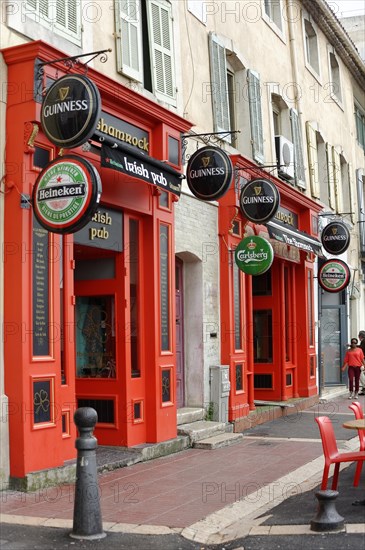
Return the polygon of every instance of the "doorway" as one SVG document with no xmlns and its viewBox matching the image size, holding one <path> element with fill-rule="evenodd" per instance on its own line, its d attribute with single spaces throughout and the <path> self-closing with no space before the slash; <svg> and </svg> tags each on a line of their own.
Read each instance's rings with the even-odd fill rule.
<svg viewBox="0 0 365 550">
<path fill-rule="evenodd" d="M 176 400 L 177 408 L 181 408 L 185 406 L 185 372 L 184 349 L 184 306 L 183 283 L 183 262 L 178 258 L 175 259 L 176 285 L 175 293 L 176 311 Z"/>
<path fill-rule="evenodd" d="M 121 306 L 124 295 L 122 281 L 118 279 L 117 275 L 123 254 L 75 244 L 75 278 L 74 282 L 75 302 L 76 393 L 78 407 L 87 406 L 94 408 L 98 414 L 97 435 L 100 444 L 109 444 L 121 445 L 123 438 L 120 421 L 122 381 L 121 365 L 124 348 L 124 342 L 117 329 L 118 323 L 122 314 Z"/>
</svg>

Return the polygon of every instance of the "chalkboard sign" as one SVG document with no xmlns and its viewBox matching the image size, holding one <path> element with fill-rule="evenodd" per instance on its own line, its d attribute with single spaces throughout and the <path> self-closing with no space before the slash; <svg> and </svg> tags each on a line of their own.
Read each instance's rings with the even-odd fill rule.
<svg viewBox="0 0 365 550">
<path fill-rule="evenodd" d="M 161 350 L 166 351 L 170 349 L 169 320 L 169 302 L 168 281 L 169 277 L 168 266 L 168 251 L 169 245 L 168 241 L 169 237 L 168 232 L 168 227 L 164 225 L 161 225 L 160 230 L 160 305 L 161 315 L 160 319 L 161 329 Z"/>
<path fill-rule="evenodd" d="M 50 355 L 49 339 L 49 263 L 48 259 L 49 247 L 49 232 L 40 225 L 34 216 L 33 219 L 33 356 L 46 356 Z"/>
<path fill-rule="evenodd" d="M 52 409 L 51 405 L 52 401 L 51 388 L 51 380 L 49 379 L 47 380 L 38 380 L 33 382 L 33 396 L 34 418 L 34 424 L 43 423 L 52 421 Z"/>
</svg>

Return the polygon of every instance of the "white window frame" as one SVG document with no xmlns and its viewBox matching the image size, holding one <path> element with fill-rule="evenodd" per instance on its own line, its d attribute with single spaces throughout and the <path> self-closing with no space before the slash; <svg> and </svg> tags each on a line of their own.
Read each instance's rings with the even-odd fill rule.
<svg viewBox="0 0 365 550">
<path fill-rule="evenodd" d="M 248 70 L 247 73 L 248 93 L 251 131 L 252 154 L 254 160 L 260 164 L 264 164 L 265 159 L 264 152 L 264 137 L 263 130 L 262 107 L 262 102 L 261 97 L 262 87 L 260 84 L 260 76 L 256 71 Z"/>
<path fill-rule="evenodd" d="M 306 63 L 306 67 L 318 80 L 321 74 L 320 59 L 319 45 L 318 36 L 318 29 L 316 25 L 312 19 L 307 13 L 303 12 L 302 24 L 303 32 L 303 40 L 305 59 Z M 310 42 L 309 46 L 310 50 L 309 55 L 308 52 L 307 31 L 306 26 L 306 22 L 312 27 L 314 35 L 311 37 L 309 37 Z M 313 57 L 315 57 L 315 63 L 313 63 Z"/>
<path fill-rule="evenodd" d="M 263 0 L 262 17 L 263 19 L 280 38 L 285 42 L 284 28 L 283 11 L 283 4 L 282 0 Z"/>
<path fill-rule="evenodd" d="M 150 65 L 152 85 L 152 91 L 156 98 L 166 103 L 176 106 L 176 80 L 175 67 L 174 36 L 172 26 L 172 7 L 170 1 L 164 0 L 146 0 L 146 9 L 150 55 Z M 142 15 L 141 0 L 115 0 L 116 47 L 118 72 L 132 80 L 143 84 L 144 76 L 143 44 L 142 35 Z M 152 27 L 157 23 L 160 24 L 162 19 L 153 17 L 159 9 L 159 15 L 167 13 L 169 29 L 167 35 L 161 32 L 160 36 L 164 41 L 166 37 L 169 48 L 164 44 L 153 43 L 152 38 L 157 35 L 156 28 Z M 129 52 L 136 53 L 135 48 L 137 48 L 137 66 L 128 65 L 128 54 L 124 55 L 127 47 Z M 133 43 L 129 39 L 123 43 L 125 33 L 124 28 L 134 33 Z M 171 80 L 165 80 L 168 73 Z M 168 87 L 171 93 L 166 92 Z"/>
<path fill-rule="evenodd" d="M 328 84 L 330 87 L 330 96 L 341 108 L 343 99 L 342 98 L 341 73 L 339 59 L 335 51 L 332 47 L 328 47 L 328 64 L 329 78 L 330 80 Z M 336 62 L 337 66 L 337 74 L 335 74 L 332 65 L 331 61 L 332 57 Z M 338 87 L 338 91 L 336 90 L 336 86 Z"/>
<path fill-rule="evenodd" d="M 215 33 L 209 33 L 209 43 L 210 65 L 212 92 L 213 123 L 215 132 L 231 132 L 231 127 L 228 94 L 227 67 L 225 45 Z"/>
<path fill-rule="evenodd" d="M 39 24 L 52 34 L 55 34 L 81 47 L 82 36 L 81 5 L 81 0 L 73 0 L 75 11 L 75 22 L 76 32 L 72 31 L 66 26 L 59 23 L 56 18 L 56 8 L 57 4 L 56 0 L 25 0 L 25 2 L 19 2 L 20 6 L 19 6 L 21 21 L 23 24 L 23 28 L 22 33 L 24 33 L 24 23 L 28 23 L 32 22 L 38 26 Z M 32 38 L 39 38 L 39 33 L 38 33 L 26 34 Z M 65 7 L 65 11 L 68 12 L 68 2 L 63 1 L 63 6 Z M 42 10 L 42 5 L 44 8 L 47 4 L 47 14 L 45 14 L 45 10 Z M 54 43 L 54 39 L 50 41 Z"/>
</svg>

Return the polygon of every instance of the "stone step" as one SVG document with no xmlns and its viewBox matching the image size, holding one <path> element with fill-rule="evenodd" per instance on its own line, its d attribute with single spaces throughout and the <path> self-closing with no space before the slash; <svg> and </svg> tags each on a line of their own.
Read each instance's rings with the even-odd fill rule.
<svg viewBox="0 0 365 550">
<path fill-rule="evenodd" d="M 222 422 L 204 421 L 198 421 L 178 426 L 178 435 L 187 435 L 190 439 L 192 445 L 197 441 L 220 434 L 225 433 L 226 429 L 226 424 Z"/>
<path fill-rule="evenodd" d="M 177 425 L 188 424 L 194 422 L 200 421 L 205 419 L 206 412 L 204 408 L 183 407 L 185 408 L 178 409 L 177 414 Z"/>
<path fill-rule="evenodd" d="M 193 446 L 196 448 L 210 450 L 232 445 L 239 442 L 243 439 L 243 434 L 239 433 L 223 433 L 204 439 L 195 442 Z"/>
</svg>

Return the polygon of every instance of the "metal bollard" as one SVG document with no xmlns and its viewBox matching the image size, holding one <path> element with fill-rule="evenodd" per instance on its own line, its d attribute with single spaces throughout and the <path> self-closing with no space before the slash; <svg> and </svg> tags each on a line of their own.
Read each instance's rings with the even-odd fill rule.
<svg viewBox="0 0 365 550">
<path fill-rule="evenodd" d="M 314 494 L 318 500 L 318 507 L 317 514 L 310 524 L 310 529 L 313 531 L 320 532 L 338 530 L 343 529 L 344 525 L 344 518 L 338 514 L 335 505 L 335 501 L 339 493 L 333 490 L 321 490 Z"/>
<path fill-rule="evenodd" d="M 97 421 L 97 413 L 93 408 L 87 407 L 81 407 L 76 410 L 74 416 L 74 420 L 79 432 L 80 436 L 76 439 L 75 446 L 77 450 L 77 461 L 75 494 L 73 524 L 73 530 L 70 534 L 71 538 L 93 540 L 105 537 L 106 535 L 103 531 L 100 506 L 99 490 L 97 478 L 96 456 L 97 440 L 92 434 Z"/>
</svg>

